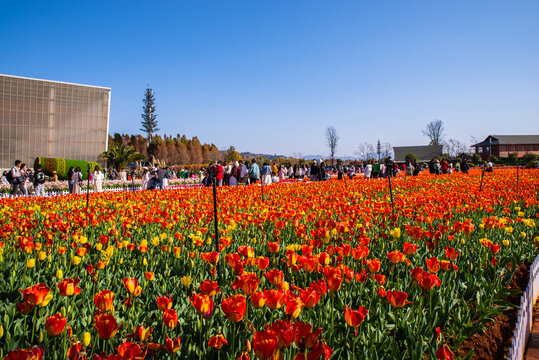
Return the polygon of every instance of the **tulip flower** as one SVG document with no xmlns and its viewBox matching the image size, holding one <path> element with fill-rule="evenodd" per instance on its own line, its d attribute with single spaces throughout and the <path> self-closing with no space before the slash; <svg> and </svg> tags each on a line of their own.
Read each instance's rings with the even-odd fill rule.
<svg viewBox="0 0 539 360">
<path fill-rule="evenodd" d="M 155 278 L 155 276 L 153 272 L 147 272 L 146 270 L 145 275 L 146 280 L 151 281 L 153 281 Z"/>
<path fill-rule="evenodd" d="M 140 295 L 142 291 L 142 287 L 138 285 L 138 278 L 133 278 L 127 277 L 123 279 L 123 282 L 125 287 L 129 293 L 131 295 L 136 297 Z"/>
<path fill-rule="evenodd" d="M 279 309 L 284 305 L 285 301 L 285 293 L 281 291 L 272 289 L 270 290 L 264 290 L 264 296 L 266 300 L 266 306 L 271 309 Z"/>
<path fill-rule="evenodd" d="M 277 286 L 283 281 L 283 277 L 284 275 L 282 271 L 276 269 L 272 269 L 264 274 L 264 276 L 272 285 Z"/>
<path fill-rule="evenodd" d="M 119 356 L 121 360 L 140 359 L 142 358 L 142 350 L 140 346 L 136 343 L 128 341 L 127 341 L 123 343 L 117 348 L 118 357 Z"/>
<path fill-rule="evenodd" d="M 387 254 L 388 258 L 392 264 L 396 264 L 404 260 L 405 258 L 404 254 L 397 250 L 394 251 Z"/>
<path fill-rule="evenodd" d="M 246 301 L 245 296 L 241 295 L 242 294 L 238 294 L 231 297 L 224 299 L 221 304 L 221 308 L 223 312 L 228 319 L 234 323 L 241 321 L 244 317 L 246 312 Z"/>
<path fill-rule="evenodd" d="M 81 280 L 77 277 L 74 279 L 64 279 L 59 283 L 57 285 L 59 291 L 62 296 L 70 296 L 77 295 L 81 292 L 81 288 L 77 286 L 79 284 Z"/>
<path fill-rule="evenodd" d="M 252 295 L 256 290 L 259 284 L 260 279 L 258 278 L 256 274 L 252 273 L 245 272 L 236 278 L 232 285 L 233 289 L 241 288 L 245 295 Z"/>
<path fill-rule="evenodd" d="M 436 352 L 436 356 L 438 360 L 452 360 L 455 358 L 453 353 L 448 346 L 444 344 L 445 345 L 440 345 Z"/>
<path fill-rule="evenodd" d="M 316 290 L 312 289 L 309 288 L 301 292 L 300 297 L 301 300 L 305 307 L 305 308 L 309 309 L 314 307 L 318 302 L 321 296 Z"/>
<path fill-rule="evenodd" d="M 181 338 L 179 337 L 173 340 L 171 340 L 167 335 L 165 342 L 165 346 L 166 350 L 170 353 L 175 353 L 179 351 L 181 347 Z"/>
<path fill-rule="evenodd" d="M 134 337 L 139 341 L 143 341 L 141 342 L 147 341 L 150 336 L 150 335 L 153 330 L 153 328 L 147 328 L 143 326 L 145 325 L 141 325 L 137 327 L 136 327 L 133 333 Z"/>
<path fill-rule="evenodd" d="M 38 284 L 28 288 L 24 290 L 20 290 L 25 300 L 29 305 L 34 306 L 38 306 L 43 307 L 47 305 L 52 299 L 53 295 L 50 289 L 43 283 Z"/>
<path fill-rule="evenodd" d="M 44 359 L 45 349 L 40 347 L 36 347 L 34 348 L 28 348 L 24 349 L 14 350 L 10 352 L 5 356 L 4 360 L 40 360 Z"/>
<path fill-rule="evenodd" d="M 165 311 L 172 308 L 172 300 L 170 294 L 167 298 L 167 296 L 159 296 L 156 301 L 158 309 L 161 311 Z"/>
<path fill-rule="evenodd" d="M 404 253 L 407 255 L 411 255 L 417 251 L 418 246 L 415 244 L 407 242 L 405 242 L 404 245 Z"/>
<path fill-rule="evenodd" d="M 252 347 L 254 352 L 258 359 L 265 360 L 271 358 L 277 350 L 277 343 L 278 339 L 274 331 L 260 331 L 256 332 L 253 336 L 252 343 Z"/>
<path fill-rule="evenodd" d="M 95 295 L 94 300 L 95 305 L 100 311 L 105 312 L 110 312 L 114 311 L 113 303 L 114 293 L 108 290 L 103 290 L 101 291 Z"/>
<path fill-rule="evenodd" d="M 345 306 L 345 312 L 344 316 L 347 323 L 349 325 L 355 328 L 356 328 L 361 324 L 368 313 L 368 310 L 362 306 L 357 310 L 353 310 L 347 306 Z M 356 337 L 357 335 L 357 329 L 356 331 Z"/>
<path fill-rule="evenodd" d="M 115 318 L 112 314 L 97 314 L 94 319 L 94 325 L 93 325 L 97 332 L 99 337 L 104 340 L 112 339 L 120 329 L 122 325 L 118 326 L 117 322 Z"/>
<path fill-rule="evenodd" d="M 229 346 L 227 341 L 222 334 L 218 334 L 218 335 L 211 337 L 208 342 L 208 346 L 216 349 L 219 350 L 225 345 Z"/>
<path fill-rule="evenodd" d="M 220 288 L 217 283 L 216 281 L 206 280 L 199 287 L 202 294 L 212 297 L 217 294 L 220 290 Z"/>
<path fill-rule="evenodd" d="M 431 257 L 433 258 L 426 259 L 426 261 L 427 267 L 430 272 L 435 273 L 439 271 L 441 267 L 439 260 L 437 257 Z"/>
<path fill-rule="evenodd" d="M 165 309 L 163 313 L 163 320 L 165 325 L 169 328 L 174 328 L 177 324 L 178 320 L 178 316 L 176 311 L 173 309 Z"/>
<path fill-rule="evenodd" d="M 61 315 L 61 314 L 58 313 L 52 316 L 47 316 L 45 324 L 45 327 L 48 335 L 52 337 L 61 334 L 65 328 L 67 320 L 66 318 Z"/>
<path fill-rule="evenodd" d="M 368 260 L 367 262 L 367 266 L 370 272 L 373 273 L 377 273 L 380 269 L 381 264 L 379 259 L 375 259 L 371 260 Z"/>
<path fill-rule="evenodd" d="M 261 308 L 265 305 L 266 301 L 266 299 L 265 294 L 261 291 L 257 291 L 251 295 L 251 303 L 253 307 L 257 308 Z"/>
<path fill-rule="evenodd" d="M 389 303 L 394 307 L 395 307 L 399 308 L 412 303 L 409 301 L 407 301 L 408 294 L 406 292 L 396 291 L 387 291 L 386 293 L 386 297 Z"/>
<path fill-rule="evenodd" d="M 209 296 L 202 294 L 191 294 L 190 301 L 196 311 L 204 316 L 204 318 L 209 318 L 213 312 L 214 304 L 213 300 Z"/>
</svg>

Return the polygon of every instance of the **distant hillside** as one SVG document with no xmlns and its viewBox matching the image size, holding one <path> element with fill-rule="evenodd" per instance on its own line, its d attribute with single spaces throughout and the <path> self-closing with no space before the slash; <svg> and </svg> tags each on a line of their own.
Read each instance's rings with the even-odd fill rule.
<svg viewBox="0 0 539 360">
<path fill-rule="evenodd" d="M 284 155 L 272 154 L 274 155 L 266 154 L 256 154 L 249 152 L 240 152 L 240 156 L 245 159 L 248 159 L 256 157 L 262 157 L 272 160 L 276 158 L 285 158 L 288 157 Z"/>
</svg>

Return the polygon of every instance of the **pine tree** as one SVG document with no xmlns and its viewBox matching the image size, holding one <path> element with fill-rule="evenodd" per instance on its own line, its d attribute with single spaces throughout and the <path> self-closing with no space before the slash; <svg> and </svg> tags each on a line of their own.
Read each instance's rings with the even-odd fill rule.
<svg viewBox="0 0 539 360">
<path fill-rule="evenodd" d="M 148 87 L 145 92 L 145 96 L 143 100 L 144 105 L 143 108 L 143 113 L 141 114 L 142 120 L 141 122 L 142 126 L 141 131 L 145 132 L 148 136 L 148 144 L 152 143 L 153 134 L 160 130 L 157 126 L 157 119 L 156 121 L 157 114 L 154 112 L 156 111 L 154 93 L 152 89 Z"/>
</svg>

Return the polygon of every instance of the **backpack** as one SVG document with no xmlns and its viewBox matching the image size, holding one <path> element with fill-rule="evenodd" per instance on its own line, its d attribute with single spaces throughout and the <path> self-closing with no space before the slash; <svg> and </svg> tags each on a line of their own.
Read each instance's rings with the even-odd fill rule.
<svg viewBox="0 0 539 360">
<path fill-rule="evenodd" d="M 13 184 L 12 169 L 6 174 L 6 177 L 7 181 L 11 184 Z"/>
<path fill-rule="evenodd" d="M 44 184 L 45 182 L 45 174 L 41 171 L 37 173 L 35 177 L 36 181 L 36 183 L 40 184 Z"/>
</svg>

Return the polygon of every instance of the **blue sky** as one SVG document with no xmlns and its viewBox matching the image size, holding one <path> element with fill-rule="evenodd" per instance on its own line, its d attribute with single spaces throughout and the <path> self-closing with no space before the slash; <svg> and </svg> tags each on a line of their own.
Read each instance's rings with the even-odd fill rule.
<svg viewBox="0 0 539 360">
<path fill-rule="evenodd" d="M 0 37 L 3 51 L 0 57 L 0 73 L 112 87 L 110 132 L 139 133 L 143 94 L 148 82 L 155 91 L 159 125 L 163 133 L 193 136 L 224 149 L 231 145 L 242 151 L 287 154 L 328 154 L 324 133 L 326 126 L 333 125 L 340 137 L 337 156 L 353 155 L 359 143 L 380 141 L 398 145 L 421 145 L 429 141 L 421 132 L 429 121 L 440 119 L 444 122 L 447 136 L 471 144 L 471 135 L 481 140 L 490 134 L 539 134 L 539 1 L 316 1 L 250 1 L 86 1 L 3 1 L 0 5 Z"/>
</svg>

